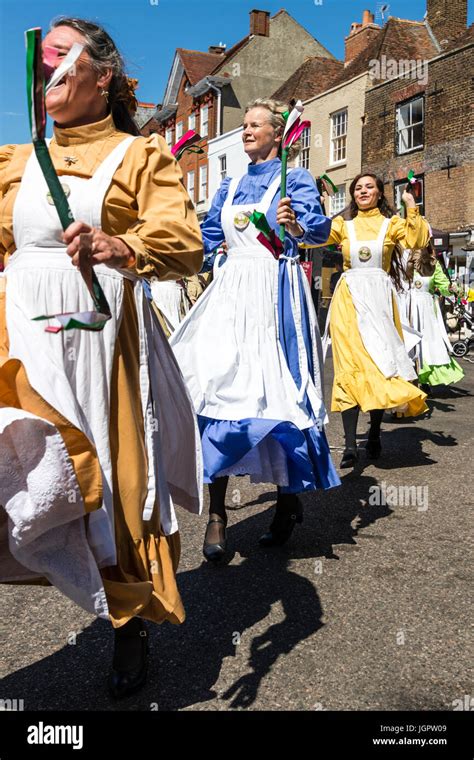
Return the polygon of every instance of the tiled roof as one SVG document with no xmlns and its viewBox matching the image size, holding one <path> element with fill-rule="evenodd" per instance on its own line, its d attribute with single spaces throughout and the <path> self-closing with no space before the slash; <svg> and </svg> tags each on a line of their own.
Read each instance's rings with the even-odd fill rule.
<svg viewBox="0 0 474 760">
<path fill-rule="evenodd" d="M 214 70 L 215 67 L 225 59 L 224 55 L 176 48 L 181 60 L 187 77 L 191 85 L 194 85 Z"/>
<path fill-rule="evenodd" d="M 369 70 L 371 60 L 380 60 L 383 54 L 387 59 L 399 60 L 404 59 L 430 59 L 438 54 L 438 50 L 424 23 L 390 17 L 384 27 L 380 32 L 344 69 L 340 77 L 333 85 L 341 84 Z"/>
<path fill-rule="evenodd" d="M 271 97 L 282 102 L 287 102 L 292 98 L 306 100 L 332 87 L 333 83 L 340 77 L 344 67 L 343 62 L 330 58 L 315 56 L 306 60 L 289 78 L 285 83 L 278 88 Z"/>
<path fill-rule="evenodd" d="M 137 110 L 135 114 L 134 119 L 138 127 L 141 128 L 151 119 L 156 110 L 157 106 L 156 104 L 140 102 L 140 100 L 137 105 Z"/>
<path fill-rule="evenodd" d="M 250 35 L 247 35 L 238 42 L 233 45 L 223 56 L 219 56 L 219 60 L 213 69 L 212 74 L 217 73 L 223 64 L 228 62 L 244 45 L 248 43 L 250 39 Z"/>
</svg>

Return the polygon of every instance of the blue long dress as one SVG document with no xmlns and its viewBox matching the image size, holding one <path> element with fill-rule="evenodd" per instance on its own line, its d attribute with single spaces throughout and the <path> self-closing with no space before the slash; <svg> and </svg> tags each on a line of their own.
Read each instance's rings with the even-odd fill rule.
<svg viewBox="0 0 474 760">
<path fill-rule="evenodd" d="M 213 282 L 187 316 L 170 340 L 191 395 L 201 431 L 204 463 L 204 482 L 213 482 L 217 476 L 248 473 L 254 482 L 273 482 L 285 492 L 295 493 L 320 487 L 327 488 L 341 484 L 330 457 L 324 426 L 327 417 L 322 398 L 322 368 L 319 333 L 308 285 L 299 263 L 297 240 L 286 234 L 284 255 L 278 260 L 256 239 L 258 232 L 250 223 L 242 229 L 241 212 L 261 210 L 277 234 L 276 212 L 279 196 L 280 159 L 274 159 L 257 165 L 249 164 L 247 173 L 238 181 L 225 178 L 201 227 L 208 266 L 213 251 L 226 240 L 229 249 L 227 260 L 219 270 Z M 306 170 L 299 168 L 288 173 L 287 192 L 300 225 L 304 231 L 300 241 L 316 244 L 326 242 L 330 231 L 330 220 L 322 215 L 314 180 Z"/>
</svg>

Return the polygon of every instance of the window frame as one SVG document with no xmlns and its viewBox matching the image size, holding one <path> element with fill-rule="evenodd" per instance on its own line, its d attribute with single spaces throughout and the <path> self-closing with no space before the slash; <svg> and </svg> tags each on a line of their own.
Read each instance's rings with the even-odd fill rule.
<svg viewBox="0 0 474 760">
<path fill-rule="evenodd" d="M 333 196 L 329 196 L 329 213 L 331 217 L 339 213 L 345 208 L 347 204 L 346 195 L 346 185 L 345 183 L 338 186 L 338 193 Z M 333 199 L 338 198 L 341 194 L 341 189 L 343 194 L 343 202 L 339 209 L 339 204 L 338 202 L 336 209 L 333 205 Z"/>
<path fill-rule="evenodd" d="M 198 200 L 200 202 L 204 202 L 207 200 L 208 192 L 208 168 L 207 164 L 202 164 L 204 165 L 199 166 L 199 191 Z M 206 179 L 205 183 L 202 182 L 202 178 L 204 174 Z M 203 197 L 202 190 L 203 187 L 205 187 L 205 193 Z"/>
<path fill-rule="evenodd" d="M 173 135 L 174 131 L 173 127 L 170 127 L 165 129 L 165 140 L 170 150 L 174 143 Z"/>
<path fill-rule="evenodd" d="M 310 126 L 304 129 L 301 136 L 301 146 L 298 161 L 300 167 L 309 170 L 310 164 L 311 131 L 311 127 Z"/>
<path fill-rule="evenodd" d="M 199 133 L 201 137 L 205 137 L 209 135 L 209 106 L 206 104 L 200 107 L 200 129 Z M 207 119 L 203 123 L 203 112 L 206 112 Z M 204 124 L 205 126 L 205 132 L 204 129 Z"/>
<path fill-rule="evenodd" d="M 424 94 L 417 94 L 417 95 L 407 100 L 397 103 L 395 107 L 395 155 L 399 156 L 403 156 L 417 151 L 424 150 L 425 144 L 425 99 Z M 402 108 L 413 105 L 416 101 L 421 101 L 422 109 L 422 117 L 421 122 L 411 123 L 409 126 L 400 128 L 400 112 Z M 413 135 L 413 128 L 421 123 L 421 145 L 417 145 L 404 150 L 400 150 L 400 140 L 402 132 L 406 132 L 411 129 Z"/>
<path fill-rule="evenodd" d="M 424 185 L 425 175 L 420 173 L 413 178 L 421 184 L 421 201 L 417 202 L 415 197 L 415 201 L 421 215 L 424 215 L 425 211 L 425 183 Z M 399 206 L 397 203 L 397 192 L 400 188 L 404 188 L 407 183 L 407 179 L 402 180 L 394 181 L 393 186 L 393 190 L 394 204 L 396 212 L 399 213 L 401 206 L 401 201 Z"/>
<path fill-rule="evenodd" d="M 219 162 L 219 170 L 221 181 L 227 177 L 227 155 L 225 154 L 221 154 L 223 155 L 218 156 Z"/>
<path fill-rule="evenodd" d="M 345 164 L 347 161 L 347 149 L 348 127 L 348 107 L 345 107 L 331 114 L 330 115 L 330 146 L 329 165 L 333 166 Z M 334 123 L 335 118 L 344 114 L 345 116 L 345 132 L 335 137 L 333 133 L 335 124 Z M 335 146 L 334 141 L 343 139 L 344 137 L 344 157 L 342 158 L 335 159 Z"/>
<path fill-rule="evenodd" d="M 186 182 L 186 186 L 188 194 L 193 202 L 195 201 L 195 170 L 190 170 L 187 174 Z M 192 189 L 190 186 L 190 177 L 192 177 Z"/>
</svg>

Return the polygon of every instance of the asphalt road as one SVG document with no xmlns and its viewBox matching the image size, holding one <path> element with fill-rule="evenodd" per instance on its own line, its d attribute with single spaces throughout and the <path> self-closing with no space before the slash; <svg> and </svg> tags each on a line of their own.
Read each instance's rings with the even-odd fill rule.
<svg viewBox="0 0 474 760">
<path fill-rule="evenodd" d="M 269 524 L 276 491 L 271 485 L 251 485 L 246 477 L 230 480 L 230 541 L 234 553 L 229 565 L 217 568 L 207 565 L 200 554 L 206 519 L 179 513 L 183 556 L 178 578 L 188 617 L 183 626 L 152 626 L 151 675 L 144 691 L 119 703 L 111 703 L 104 685 L 111 656 L 112 634 L 109 623 L 95 620 L 52 588 L 0 586 L 0 699 L 22 699 L 26 710 L 377 710 L 450 710 L 473 699 L 472 677 L 467 668 L 472 659 L 472 633 L 468 602 L 472 580 L 473 432 L 474 364 L 461 360 L 467 376 L 455 389 L 439 389 L 429 404 L 431 413 L 421 420 L 383 423 L 383 458 L 368 465 L 363 452 L 359 469 L 344 475 L 341 488 L 304 495 L 305 519 L 284 548 L 261 550 L 256 540 Z M 331 413 L 328 437 L 337 465 L 342 452 L 341 417 Z M 367 415 L 362 415 L 359 424 L 361 447 L 367 430 Z M 331 367 L 328 363 L 327 386 L 329 390 Z"/>
</svg>

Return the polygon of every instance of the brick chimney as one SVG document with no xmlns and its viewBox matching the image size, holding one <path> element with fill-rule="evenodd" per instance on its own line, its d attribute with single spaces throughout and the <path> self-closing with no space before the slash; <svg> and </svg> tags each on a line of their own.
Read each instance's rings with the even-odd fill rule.
<svg viewBox="0 0 474 760">
<path fill-rule="evenodd" d="M 213 45 L 209 46 L 208 51 L 208 53 L 217 54 L 225 54 L 226 50 L 226 45 L 222 43 L 218 44 L 220 45 Z"/>
<path fill-rule="evenodd" d="M 355 22 L 351 24 L 351 30 L 349 34 L 345 39 L 345 67 L 365 48 L 370 44 L 375 37 L 379 34 L 381 30 L 380 26 L 374 23 L 374 14 L 368 10 L 364 10 L 363 15 L 362 23 Z"/>
<path fill-rule="evenodd" d="M 467 0 L 440 0 L 427 0 L 427 20 L 437 40 L 441 43 L 445 40 L 452 40 L 464 32 L 467 26 L 467 8 L 468 4 Z"/>
<path fill-rule="evenodd" d="M 250 35 L 258 36 L 262 36 L 269 37 L 269 28 L 270 12 L 259 10 L 255 10 L 250 11 Z"/>
</svg>

